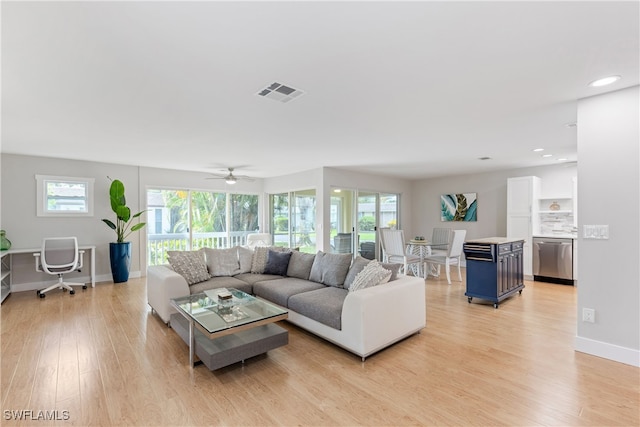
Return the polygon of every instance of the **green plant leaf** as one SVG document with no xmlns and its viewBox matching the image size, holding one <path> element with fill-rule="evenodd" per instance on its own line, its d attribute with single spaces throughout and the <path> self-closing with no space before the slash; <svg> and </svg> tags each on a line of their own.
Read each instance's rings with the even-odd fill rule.
<svg viewBox="0 0 640 427">
<path fill-rule="evenodd" d="M 111 220 L 107 219 L 102 219 L 102 221 L 106 223 L 111 229 L 116 230 L 116 226 Z"/>
</svg>

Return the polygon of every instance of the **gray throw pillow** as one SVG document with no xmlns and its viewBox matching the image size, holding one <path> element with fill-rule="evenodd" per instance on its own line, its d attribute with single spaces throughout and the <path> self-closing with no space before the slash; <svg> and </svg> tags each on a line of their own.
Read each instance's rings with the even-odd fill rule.
<svg viewBox="0 0 640 427">
<path fill-rule="evenodd" d="M 350 267 L 347 275 L 345 279 L 343 287 L 346 289 L 349 289 L 355 278 L 358 273 L 361 272 L 370 261 L 362 256 L 357 256 L 353 261 Z"/>
<path fill-rule="evenodd" d="M 170 264 L 174 271 L 183 276 L 187 282 L 188 286 L 205 281 L 210 278 L 205 260 L 204 251 L 200 250 L 196 251 L 169 251 L 167 252 L 169 264 Z"/>
<path fill-rule="evenodd" d="M 291 252 L 281 252 L 270 250 L 268 252 L 266 266 L 265 264 L 264 274 L 269 274 L 285 276 L 286 275 L 291 255 Z"/>
<path fill-rule="evenodd" d="M 293 251 L 289 263 L 287 272 L 287 276 L 292 277 L 308 280 L 310 275 L 311 269 L 315 258 L 315 254 L 304 253 L 297 251 Z"/>
<path fill-rule="evenodd" d="M 352 256 L 350 253 L 341 254 L 333 253 L 325 253 L 321 251 L 318 251 L 315 257 L 310 273 L 309 280 L 324 284 L 330 286 L 339 287 L 343 287 L 344 282 L 351 264 Z"/>
<path fill-rule="evenodd" d="M 240 273 L 250 273 L 251 271 L 252 262 L 254 251 L 250 248 L 242 246 L 237 246 L 238 256 L 239 259 Z"/>
<path fill-rule="evenodd" d="M 401 269 L 403 265 L 402 264 L 394 263 L 380 263 L 382 266 L 384 268 L 391 271 L 391 276 L 389 280 L 389 282 L 396 280 L 400 270 Z"/>
<path fill-rule="evenodd" d="M 206 258 L 206 262 L 209 273 L 212 277 L 225 276 L 232 276 L 239 273 L 240 268 L 239 265 L 237 248 L 232 248 L 222 249 L 204 248 Z"/>
</svg>

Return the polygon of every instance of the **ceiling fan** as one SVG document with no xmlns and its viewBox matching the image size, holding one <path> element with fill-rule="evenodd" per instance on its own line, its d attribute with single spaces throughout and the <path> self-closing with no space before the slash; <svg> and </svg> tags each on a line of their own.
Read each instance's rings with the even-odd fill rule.
<svg viewBox="0 0 640 427">
<path fill-rule="evenodd" d="M 250 177 L 242 175 L 233 175 L 234 168 L 228 167 L 228 174 L 224 175 L 220 174 L 212 174 L 212 176 L 206 179 L 222 179 L 228 184 L 233 185 L 239 180 L 249 181 L 250 182 L 255 180 Z"/>
</svg>

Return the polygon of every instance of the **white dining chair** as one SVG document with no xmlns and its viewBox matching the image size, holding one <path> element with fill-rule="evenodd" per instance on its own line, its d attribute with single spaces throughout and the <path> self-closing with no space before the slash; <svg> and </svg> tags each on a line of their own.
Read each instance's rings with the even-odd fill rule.
<svg viewBox="0 0 640 427">
<path fill-rule="evenodd" d="M 457 265 L 459 281 L 462 282 L 461 271 L 460 266 L 464 240 L 466 236 L 466 230 L 453 230 L 453 238 L 448 251 L 444 254 L 437 254 L 429 255 L 424 258 L 425 266 L 425 271 L 429 271 L 433 266 L 444 265 L 445 267 L 448 284 L 451 284 L 450 271 L 450 267 L 453 265 Z"/>
<path fill-rule="evenodd" d="M 383 262 L 394 263 L 401 263 L 403 266 L 403 271 L 406 276 L 408 267 L 412 266 L 416 266 L 415 275 L 424 278 L 423 260 L 419 255 L 415 255 L 408 252 L 405 242 L 403 230 L 399 230 L 387 228 L 380 228 L 379 233 L 381 246 L 383 253 Z"/>
</svg>

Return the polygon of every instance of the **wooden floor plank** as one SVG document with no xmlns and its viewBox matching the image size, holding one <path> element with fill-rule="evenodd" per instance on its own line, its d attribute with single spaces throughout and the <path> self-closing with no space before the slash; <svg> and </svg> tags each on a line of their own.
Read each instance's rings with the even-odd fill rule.
<svg viewBox="0 0 640 427">
<path fill-rule="evenodd" d="M 502 302 L 498 310 L 480 300 L 466 301 L 464 284 L 430 277 L 426 282 L 427 326 L 421 333 L 408 338 L 362 362 L 360 358 L 290 324 L 281 323 L 289 332 L 289 345 L 211 373 L 204 365 L 189 368 L 187 345 L 152 312 L 146 303 L 145 279 L 133 279 L 124 284 L 102 283 L 73 295 L 54 291 L 41 301 L 33 292 L 14 293 L 3 303 L 0 311 L 2 345 L 2 404 L 4 410 L 67 410 L 70 418 L 64 421 L 38 421 L 36 425 L 121 426 L 260 425 L 529 425 L 640 426 L 640 384 L 639 369 L 574 351 L 577 288 L 529 281 L 523 293 Z M 34 425 L 25 421 L 3 420 L 3 425 Z"/>
</svg>

